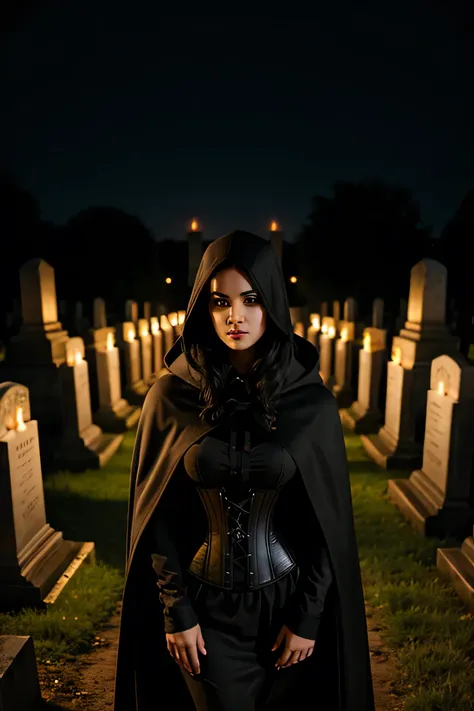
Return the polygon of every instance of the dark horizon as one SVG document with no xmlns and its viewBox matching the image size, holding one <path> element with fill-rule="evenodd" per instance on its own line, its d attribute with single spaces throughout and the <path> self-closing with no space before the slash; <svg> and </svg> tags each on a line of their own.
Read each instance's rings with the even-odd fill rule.
<svg viewBox="0 0 474 711">
<path fill-rule="evenodd" d="M 13 137 L 5 147 L 6 165 L 39 200 L 43 219 L 59 223 L 92 205 L 116 206 L 138 217 L 150 228 L 157 240 L 183 238 L 193 216 L 202 222 L 205 239 L 212 239 L 234 228 L 266 234 L 271 220 L 278 220 L 288 240 L 293 240 L 310 210 L 313 194 L 330 194 L 331 184 L 338 179 L 356 181 L 374 177 L 410 188 L 421 207 L 422 223 L 433 226 L 435 237 L 457 209 L 467 190 L 474 185 L 473 97 L 466 91 L 474 65 L 468 25 L 463 24 L 460 2 L 445 6 L 424 0 L 414 8 L 406 1 L 395 8 L 380 7 L 372 0 L 363 8 L 354 8 L 345 0 L 340 8 L 323 8 L 317 17 L 166 17 L 140 3 L 123 12 L 108 0 L 65 6 L 52 0 L 42 9 L 31 9 L 8 40 L 5 100 L 11 108 L 3 135 Z"/>
</svg>

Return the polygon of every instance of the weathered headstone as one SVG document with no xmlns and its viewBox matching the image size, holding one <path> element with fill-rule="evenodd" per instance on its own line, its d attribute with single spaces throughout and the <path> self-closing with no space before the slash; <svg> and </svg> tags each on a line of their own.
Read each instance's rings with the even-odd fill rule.
<svg viewBox="0 0 474 711">
<path fill-rule="evenodd" d="M 343 424 L 350 429 L 360 434 L 377 432 L 382 422 L 382 415 L 379 408 L 380 388 L 383 371 L 386 367 L 387 360 L 386 339 L 386 331 L 378 328 L 366 328 L 363 334 L 363 348 L 359 352 L 358 393 L 357 401 L 350 406 L 347 410 L 343 410 L 341 414 Z"/>
<path fill-rule="evenodd" d="M 58 467 L 77 472 L 102 467 L 117 450 L 123 439 L 123 434 L 104 434 L 99 426 L 93 423 L 90 398 L 88 364 L 84 357 L 85 351 L 83 339 L 78 337 L 69 339 L 66 345 L 67 361 L 60 368 L 61 401 L 63 416 L 63 433 L 60 446 L 56 454 L 56 460 Z"/>
<path fill-rule="evenodd" d="M 0 635 L 0 711 L 39 711 L 44 708 L 44 702 L 42 698 L 33 640 L 32 636 Z"/>
<path fill-rule="evenodd" d="M 140 407 L 131 404 L 122 397 L 122 391 L 120 373 L 120 357 L 119 350 L 114 343 L 114 329 L 109 329 L 105 341 L 95 342 L 94 355 L 96 362 L 99 407 L 93 414 L 93 422 L 107 432 L 123 432 L 133 427 L 137 422 L 141 411 Z"/>
<path fill-rule="evenodd" d="M 324 317 L 323 320 L 319 339 L 320 355 L 320 373 L 325 385 L 331 389 L 334 383 L 333 369 L 335 348 L 336 328 L 334 317 Z"/>
<path fill-rule="evenodd" d="M 343 320 L 339 322 L 339 338 L 336 339 L 335 346 L 335 367 L 334 371 L 335 381 L 332 389 L 337 401 L 339 408 L 347 408 L 355 401 L 357 390 L 358 360 L 361 343 L 355 340 L 355 322 Z M 355 311 L 345 310 L 347 314 L 353 316 L 355 315 Z"/>
<path fill-rule="evenodd" d="M 131 404 L 141 406 L 150 387 L 143 380 L 141 372 L 140 351 L 140 345 L 139 341 L 136 337 L 136 329 L 134 323 L 130 321 L 118 325 L 116 331 L 117 339 L 117 343 L 120 353 L 121 371 L 123 367 L 123 394 L 126 400 Z"/>
<path fill-rule="evenodd" d="M 319 347 L 320 320 L 320 315 L 316 313 L 312 313 L 310 316 L 310 325 L 307 330 L 307 340 L 311 342 L 314 346 Z"/>
<path fill-rule="evenodd" d="M 361 439 L 368 454 L 381 466 L 387 468 L 417 468 L 421 466 L 426 410 L 426 393 L 429 388 L 431 361 L 439 355 L 457 355 L 458 341 L 449 332 L 444 322 L 446 304 L 447 270 L 442 264 L 430 259 L 424 259 L 412 268 L 407 321 L 399 336 L 394 338 L 392 344 L 392 360 L 387 367 L 387 388 L 384 425 L 377 434 L 362 435 Z"/>
<path fill-rule="evenodd" d="M 161 315 L 160 320 L 160 324 L 161 330 L 164 335 L 164 356 L 173 345 L 175 340 L 174 329 L 167 315 Z"/>
<path fill-rule="evenodd" d="M 153 372 L 156 376 L 163 369 L 163 332 L 161 331 L 158 317 L 154 316 L 150 319 L 151 333 L 153 341 Z"/>
<path fill-rule="evenodd" d="M 453 357 L 443 355 L 432 360 L 430 388 L 427 395 L 426 422 L 422 468 L 413 472 L 409 479 L 397 479 L 388 481 L 388 495 L 414 527 L 427 536 L 466 538 L 474 524 L 474 513 L 472 495 L 472 468 L 474 453 L 474 369 L 460 354 Z"/>
<path fill-rule="evenodd" d="M 49 468 L 54 450 L 61 435 L 62 418 L 59 391 L 59 366 L 66 361 L 65 346 L 69 335 L 58 320 L 58 315 L 54 271 L 52 267 L 41 259 L 33 259 L 24 264 L 20 270 L 20 282 L 23 319 L 20 332 L 9 341 L 4 362 L 2 366 L 4 379 L 23 383 L 29 390 L 32 406 L 32 418 L 39 422 L 42 450 L 43 467 Z"/>
<path fill-rule="evenodd" d="M 138 334 L 140 346 L 141 370 L 142 378 L 145 383 L 149 385 L 153 383 L 155 379 L 153 376 L 153 340 L 150 331 L 150 323 L 145 319 L 138 319 Z"/>
<path fill-rule="evenodd" d="M 47 523 L 46 516 L 37 421 L 30 419 L 30 402 L 28 389 L 24 386 L 13 382 L 5 382 L 0 385 L 0 610 L 4 612 L 11 610 L 17 611 L 25 607 L 46 608 L 44 599 L 64 572 L 86 544 L 64 540 L 61 532 L 55 530 Z"/>
</svg>

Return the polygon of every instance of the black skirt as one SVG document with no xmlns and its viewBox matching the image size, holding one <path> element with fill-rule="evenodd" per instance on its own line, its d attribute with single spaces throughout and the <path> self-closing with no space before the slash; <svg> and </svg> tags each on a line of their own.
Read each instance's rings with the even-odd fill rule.
<svg viewBox="0 0 474 711">
<path fill-rule="evenodd" d="M 197 711 L 256 711 L 263 708 L 275 710 L 287 708 L 290 700 L 294 703 L 297 686 L 297 668 L 305 664 L 306 660 L 285 669 L 276 670 L 275 664 L 282 650 L 270 651 L 284 623 L 286 604 L 296 588 L 299 572 L 296 566 L 286 575 L 275 582 L 254 591 L 238 592 L 223 590 L 200 581 L 190 575 L 188 582 L 188 595 L 198 616 L 207 654 L 198 653 L 200 661 L 200 674 L 193 676 L 181 670 L 194 702 Z"/>
</svg>

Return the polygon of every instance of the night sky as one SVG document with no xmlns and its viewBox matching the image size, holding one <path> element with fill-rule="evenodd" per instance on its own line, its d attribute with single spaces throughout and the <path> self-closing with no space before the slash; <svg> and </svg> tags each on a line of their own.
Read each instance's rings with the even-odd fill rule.
<svg viewBox="0 0 474 711">
<path fill-rule="evenodd" d="M 61 222 L 90 205 L 113 205 L 137 215 L 151 228 L 157 239 L 184 237 L 188 219 L 197 215 L 209 240 L 237 227 L 265 234 L 270 218 L 280 220 L 288 238 L 294 237 L 310 209 L 313 193 L 328 193 L 333 180 L 378 177 L 408 186 L 420 202 L 424 222 L 439 230 L 456 209 L 465 192 L 474 186 L 474 106 L 472 87 L 474 57 L 472 28 L 456 0 L 440 3 L 418 0 L 321 3 L 315 15 L 279 16 L 163 16 L 151 2 L 122 3 L 117 11 L 115 0 L 51 1 L 28 12 L 7 44 L 7 82 L 2 91 L 5 106 L 9 107 L 3 152 L 9 167 L 40 200 L 43 218 Z"/>
</svg>

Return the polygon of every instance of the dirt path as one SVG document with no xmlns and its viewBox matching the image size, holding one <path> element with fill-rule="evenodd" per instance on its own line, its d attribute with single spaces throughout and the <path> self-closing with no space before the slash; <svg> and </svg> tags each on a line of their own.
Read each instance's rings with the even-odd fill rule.
<svg viewBox="0 0 474 711">
<path fill-rule="evenodd" d="M 43 695 L 47 701 L 46 708 L 50 711 L 112 711 L 116 654 L 117 650 L 120 614 L 120 605 L 106 626 L 100 630 L 100 635 L 96 639 L 96 647 L 94 651 L 78 659 L 75 664 L 60 665 L 50 668 L 39 664 Z M 402 711 L 404 702 L 391 691 L 391 683 L 397 676 L 393 655 L 380 638 L 376 610 L 366 607 L 372 673 L 376 705 L 376 711 Z"/>
</svg>

